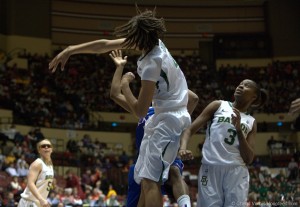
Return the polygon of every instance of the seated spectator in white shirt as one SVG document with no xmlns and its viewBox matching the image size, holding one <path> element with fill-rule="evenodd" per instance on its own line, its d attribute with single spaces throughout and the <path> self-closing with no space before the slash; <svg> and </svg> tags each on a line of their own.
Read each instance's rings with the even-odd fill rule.
<svg viewBox="0 0 300 207">
<path fill-rule="evenodd" d="M 12 191 L 14 194 L 14 195 L 19 194 L 22 192 L 22 188 L 20 184 L 19 183 L 17 175 L 16 177 L 15 175 L 10 183 L 10 187 Z"/>
<path fill-rule="evenodd" d="M 9 165 L 5 170 L 10 176 L 15 177 L 13 176 L 19 177 L 19 175 L 15 166 L 15 163 L 10 163 Z"/>
</svg>

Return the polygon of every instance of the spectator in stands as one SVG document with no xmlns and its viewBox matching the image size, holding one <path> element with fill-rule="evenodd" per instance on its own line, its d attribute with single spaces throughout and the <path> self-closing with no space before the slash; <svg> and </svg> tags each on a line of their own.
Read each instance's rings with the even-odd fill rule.
<svg viewBox="0 0 300 207">
<path fill-rule="evenodd" d="M 9 207 L 14 207 L 18 205 L 18 203 L 15 199 L 14 194 L 11 192 L 7 192 L 7 198 L 4 202 L 4 206 Z"/>
<path fill-rule="evenodd" d="M 273 135 L 272 134 L 270 138 L 267 142 L 267 145 L 270 150 L 273 150 L 271 149 L 275 146 L 272 145 L 276 144 L 276 140 L 275 140 Z"/>
<path fill-rule="evenodd" d="M 17 133 L 18 132 L 14 124 L 12 124 L 9 129 L 4 132 L 7 137 L 8 137 L 8 141 L 13 142 L 11 143 L 15 143 L 15 136 Z"/>
<path fill-rule="evenodd" d="M 20 143 L 16 142 L 15 143 L 15 144 L 12 149 L 13 154 L 17 157 L 20 157 L 22 155 L 23 151 L 23 150 Z"/>
<path fill-rule="evenodd" d="M 73 206 L 74 202 L 74 196 L 72 194 L 72 190 L 73 192 L 72 188 L 66 188 L 64 189 L 64 193 L 61 197 L 60 200 L 64 205 L 65 206 Z"/>
<path fill-rule="evenodd" d="M 28 173 L 29 169 L 29 166 L 25 159 L 25 155 L 23 153 L 20 158 L 17 160 L 16 167 L 17 171 L 19 175 L 19 176 L 24 177 L 26 177 Z"/>
<path fill-rule="evenodd" d="M 112 193 L 110 197 L 108 199 L 107 197 L 106 203 L 107 207 L 112 207 L 119 206 L 120 204 L 118 200 L 117 199 L 117 195 L 116 193 Z"/>
<path fill-rule="evenodd" d="M 66 175 L 67 173 L 66 182 L 66 186 L 64 187 L 72 189 L 75 188 L 77 189 L 77 192 L 80 197 L 83 198 L 83 191 L 81 186 L 80 179 L 73 171 L 74 170 L 69 169 L 68 171 L 67 169 Z"/>
<path fill-rule="evenodd" d="M 257 156 L 254 161 L 253 160 L 252 166 L 256 168 L 259 168 L 263 165 L 262 164 L 259 157 Z"/>
<path fill-rule="evenodd" d="M 0 147 L 0 171 L 4 169 L 3 168 L 5 164 L 5 160 L 6 158 L 4 154 L 2 154 L 2 150 Z"/>
<path fill-rule="evenodd" d="M 102 194 L 103 194 L 101 190 L 100 189 L 95 187 L 95 188 L 92 189 L 91 198 L 91 202 L 94 204 L 91 206 L 95 206 L 95 205 L 99 199 Z"/>
<path fill-rule="evenodd" d="M 121 155 L 119 157 L 119 161 L 121 162 L 122 166 L 124 166 L 128 163 L 129 159 L 129 157 L 126 153 L 126 151 L 123 151 Z"/>
<path fill-rule="evenodd" d="M 83 192 L 81 196 L 78 194 L 78 192 L 77 188 L 73 188 L 73 192 L 72 194 L 74 199 L 74 203 L 73 206 L 76 207 L 81 207 L 83 203 L 83 199 L 82 201 L 83 197 L 84 199 Z"/>
<path fill-rule="evenodd" d="M 12 191 L 14 195 L 18 195 L 22 192 L 22 188 L 20 184 L 19 183 L 19 178 L 17 176 L 13 176 L 13 179 L 11 181 L 9 186 Z"/>
<path fill-rule="evenodd" d="M 108 192 L 106 196 L 107 200 L 108 199 L 114 194 L 117 195 L 116 189 L 115 191 L 112 184 L 109 184 L 109 187 Z"/>
<path fill-rule="evenodd" d="M 289 180 L 293 180 L 297 179 L 299 173 L 299 169 L 298 164 L 295 160 L 294 157 L 292 157 L 290 162 L 288 164 L 288 178 Z"/>
<path fill-rule="evenodd" d="M 92 183 L 93 185 L 91 177 L 92 176 L 91 169 L 87 168 L 86 168 L 85 172 L 82 174 L 81 179 L 81 184 L 84 191 L 86 191 L 84 190 L 88 188 L 91 189 L 92 187 Z"/>
<path fill-rule="evenodd" d="M 16 159 L 16 157 L 12 151 L 9 151 L 9 154 L 6 156 L 5 161 L 5 165 L 8 166 L 12 163 L 15 163 Z"/>
<path fill-rule="evenodd" d="M 51 205 L 52 206 L 57 206 L 59 204 L 60 200 L 59 196 L 57 195 L 55 191 L 51 191 L 49 194 L 49 198 L 48 196 L 47 200 Z"/>
<path fill-rule="evenodd" d="M 15 162 L 11 163 L 9 165 L 5 170 L 11 177 L 15 177 L 13 176 L 19 177 L 19 174 L 18 173 L 15 164 L 16 166 Z"/>
</svg>

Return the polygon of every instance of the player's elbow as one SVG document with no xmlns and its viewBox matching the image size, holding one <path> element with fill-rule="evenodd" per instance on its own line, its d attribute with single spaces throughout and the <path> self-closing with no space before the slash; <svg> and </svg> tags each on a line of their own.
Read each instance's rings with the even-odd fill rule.
<svg viewBox="0 0 300 207">
<path fill-rule="evenodd" d="M 116 94 L 111 91 L 110 94 L 110 99 L 115 100 L 116 100 L 117 96 L 117 94 Z"/>
</svg>

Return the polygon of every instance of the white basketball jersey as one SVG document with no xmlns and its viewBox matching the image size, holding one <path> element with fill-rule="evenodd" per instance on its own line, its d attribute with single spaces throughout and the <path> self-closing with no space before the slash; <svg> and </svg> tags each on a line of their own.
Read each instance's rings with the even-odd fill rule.
<svg viewBox="0 0 300 207">
<path fill-rule="evenodd" d="M 42 161 L 43 160 L 39 158 L 36 160 L 42 164 L 42 169 L 37 178 L 36 183 L 35 183 L 39 193 L 43 196 L 42 197 L 46 199 L 48 196 L 50 190 L 51 190 L 53 178 L 54 176 L 53 166 L 48 166 Z M 28 187 L 26 187 L 24 191 L 21 195 L 22 198 L 33 201 L 38 203 L 39 202 L 35 196 L 32 193 Z"/>
<path fill-rule="evenodd" d="M 215 113 L 212 121 L 208 124 L 206 133 L 206 137 L 205 142 L 203 146 L 202 152 L 203 154 L 202 163 L 206 164 L 219 165 L 245 165 L 245 164 L 240 154 L 239 147 L 239 142 L 236 131 L 235 127 L 231 123 L 231 114 L 234 114 L 232 108 L 232 103 L 225 101 L 221 101 L 221 105 Z M 248 133 L 252 130 L 253 124 L 255 119 L 251 116 L 244 113 L 240 113 L 241 117 L 241 128 L 246 139 Z"/>
<path fill-rule="evenodd" d="M 154 47 L 149 53 L 145 55 L 140 57 L 137 63 L 138 67 L 137 71 L 142 80 L 147 80 L 151 81 L 156 82 L 156 89 L 154 94 L 152 106 L 155 108 L 155 112 L 175 110 L 179 108 L 186 107 L 188 100 L 188 89 L 186 80 L 184 75 L 179 66 L 173 58 L 165 46 L 162 41 L 159 40 L 159 45 Z"/>
</svg>

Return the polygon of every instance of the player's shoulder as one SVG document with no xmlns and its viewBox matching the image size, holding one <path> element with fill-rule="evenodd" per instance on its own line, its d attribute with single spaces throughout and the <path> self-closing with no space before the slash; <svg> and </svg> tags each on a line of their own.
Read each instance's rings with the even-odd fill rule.
<svg viewBox="0 0 300 207">
<path fill-rule="evenodd" d="M 30 168 L 41 169 L 42 167 L 43 162 L 42 159 L 38 158 L 36 160 L 31 163 Z"/>
</svg>

